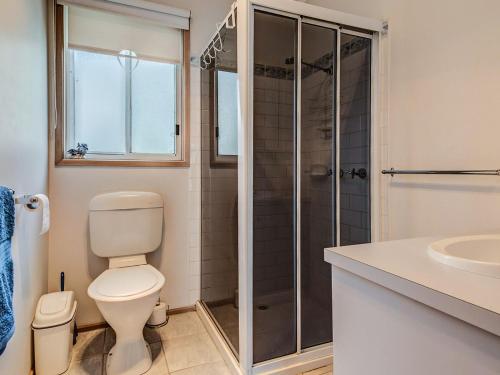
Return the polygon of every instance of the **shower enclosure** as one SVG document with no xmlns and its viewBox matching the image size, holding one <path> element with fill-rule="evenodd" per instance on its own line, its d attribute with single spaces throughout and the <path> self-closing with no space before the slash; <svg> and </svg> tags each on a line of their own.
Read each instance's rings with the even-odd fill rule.
<svg viewBox="0 0 500 375">
<path fill-rule="evenodd" d="M 280 0 L 240 0 L 213 38 L 200 60 L 202 79 L 202 266 L 200 307 L 242 372 L 246 374 L 274 371 L 287 367 L 302 370 L 332 361 L 332 310 L 330 269 L 323 259 L 323 248 L 369 242 L 371 238 L 372 177 L 371 170 L 373 124 L 375 53 L 381 23 L 305 4 Z"/>
</svg>

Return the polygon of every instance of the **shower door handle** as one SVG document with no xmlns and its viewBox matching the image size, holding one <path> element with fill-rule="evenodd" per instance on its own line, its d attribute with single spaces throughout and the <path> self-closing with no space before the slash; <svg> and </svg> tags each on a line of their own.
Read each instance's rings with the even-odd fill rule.
<svg viewBox="0 0 500 375">
<path fill-rule="evenodd" d="M 367 176 L 367 170 L 364 168 L 360 168 L 357 170 L 354 168 L 350 169 L 352 170 L 346 170 L 340 169 L 340 175 L 341 179 L 344 175 L 345 174 L 350 174 L 352 179 L 354 179 L 355 176 L 357 176 L 362 179 L 365 179 Z"/>
<path fill-rule="evenodd" d="M 359 178 L 364 179 L 367 177 L 367 170 L 365 168 L 361 168 L 357 170 L 357 173 L 354 168 L 353 171 L 353 177 L 354 179 L 354 175 L 358 176 Z"/>
</svg>

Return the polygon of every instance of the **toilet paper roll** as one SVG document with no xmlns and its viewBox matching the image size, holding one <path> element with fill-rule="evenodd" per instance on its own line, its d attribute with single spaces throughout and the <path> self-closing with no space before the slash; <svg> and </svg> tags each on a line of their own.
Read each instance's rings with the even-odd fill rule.
<svg viewBox="0 0 500 375">
<path fill-rule="evenodd" d="M 151 315 L 147 323 L 150 326 L 160 326 L 164 324 L 167 320 L 167 314 L 166 316 L 167 309 L 167 305 L 163 302 L 159 302 L 155 306 Z"/>
<path fill-rule="evenodd" d="M 42 222 L 41 226 L 40 235 L 44 234 L 49 230 L 50 226 L 50 208 L 49 201 L 48 197 L 44 194 L 36 194 L 32 196 L 38 198 L 38 202 L 36 208 L 32 209 L 30 207 L 30 210 L 41 211 L 42 213 Z"/>
</svg>

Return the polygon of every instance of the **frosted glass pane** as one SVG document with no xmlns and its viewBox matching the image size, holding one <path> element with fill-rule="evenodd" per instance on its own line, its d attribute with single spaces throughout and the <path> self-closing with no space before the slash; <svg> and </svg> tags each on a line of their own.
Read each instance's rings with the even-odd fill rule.
<svg viewBox="0 0 500 375">
<path fill-rule="evenodd" d="M 218 140 L 218 155 L 238 155 L 237 134 L 237 117 L 238 111 L 237 104 L 237 73 L 222 71 L 217 71 L 217 113 L 219 133 Z"/>
<path fill-rule="evenodd" d="M 132 153 L 149 153 L 174 154 L 176 137 L 175 133 L 176 119 L 176 65 L 172 64 L 141 60 L 132 72 L 131 92 L 132 102 L 131 114 L 132 118 Z"/>
<path fill-rule="evenodd" d="M 75 132 L 75 143 L 87 143 L 90 152 L 122 153 L 126 152 L 125 129 L 125 91 L 125 71 L 120 65 L 116 57 L 109 55 L 76 50 L 72 50 L 73 61 L 74 110 Z"/>
</svg>

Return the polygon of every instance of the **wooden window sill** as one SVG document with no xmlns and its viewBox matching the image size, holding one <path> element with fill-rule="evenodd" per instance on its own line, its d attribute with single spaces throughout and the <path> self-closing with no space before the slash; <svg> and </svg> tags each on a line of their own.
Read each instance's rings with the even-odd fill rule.
<svg viewBox="0 0 500 375">
<path fill-rule="evenodd" d="M 184 168 L 190 166 L 189 160 L 172 160 L 168 161 L 154 160 L 107 160 L 85 159 L 63 159 L 56 162 L 56 166 L 91 166 L 114 167 L 177 167 Z"/>
</svg>

